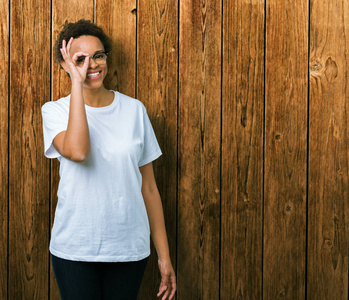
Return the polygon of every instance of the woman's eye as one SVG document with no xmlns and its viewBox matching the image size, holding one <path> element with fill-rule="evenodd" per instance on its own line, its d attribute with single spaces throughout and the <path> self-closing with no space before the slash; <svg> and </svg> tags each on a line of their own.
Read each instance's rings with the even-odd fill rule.
<svg viewBox="0 0 349 300">
<path fill-rule="evenodd" d="M 97 54 L 96 56 L 95 54 L 95 59 L 100 59 L 104 57 L 104 54 Z"/>
<path fill-rule="evenodd" d="M 85 58 L 83 55 L 82 57 L 78 57 L 77 62 L 78 63 L 80 63 L 84 61 L 85 59 Z"/>
</svg>

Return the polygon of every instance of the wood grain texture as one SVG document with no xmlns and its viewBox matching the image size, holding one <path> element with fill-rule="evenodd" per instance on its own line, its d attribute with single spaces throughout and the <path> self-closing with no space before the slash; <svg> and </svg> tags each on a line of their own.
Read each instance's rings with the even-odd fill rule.
<svg viewBox="0 0 349 300">
<path fill-rule="evenodd" d="M 220 211 L 220 142 L 221 130 L 221 18 L 222 12 L 221 1 L 212 0 L 204 1 L 186 1 L 180 1 L 179 70 L 179 137 L 178 146 L 179 150 L 178 179 L 178 232 L 177 256 L 178 280 L 178 299 L 218 299 L 219 295 Z"/>
<path fill-rule="evenodd" d="M 75 22 L 81 19 L 85 19 L 93 21 L 93 16 L 94 6 L 93 0 L 84 1 L 76 0 L 68 0 L 62 1 L 56 0 L 52 0 L 52 47 L 54 47 L 55 42 L 59 33 L 62 29 L 64 25 L 70 22 Z M 71 81 L 64 70 L 60 68 L 59 64 L 55 61 L 53 52 L 52 66 L 52 102 L 70 94 L 71 85 Z M 51 230 L 53 223 L 54 215 L 57 203 L 57 196 L 58 184 L 60 179 L 59 174 L 59 161 L 56 159 L 52 159 L 51 162 Z M 60 297 L 58 288 L 51 265 L 50 272 L 50 300 L 55 299 L 59 300 Z M 47 98 L 46 101 L 51 100 Z M 53 49 L 49 50 L 53 51 Z"/>
<path fill-rule="evenodd" d="M 43 155 L 44 151 L 42 133 L 41 105 L 50 97 L 50 58 L 44 53 L 49 53 L 50 29 L 50 3 L 42 1 L 19 1 L 11 1 L 11 54 L 10 65 L 11 69 L 10 106 L 10 145 L 9 166 L 10 170 L 9 181 L 10 186 L 9 198 L 9 284 L 8 299 L 46 299 L 48 294 L 48 282 L 49 258 L 47 249 L 49 236 L 49 163 Z"/>
<path fill-rule="evenodd" d="M 8 178 L 8 131 L 9 129 L 8 124 L 9 120 L 8 118 L 9 74 L 8 70 L 9 66 L 8 62 L 9 50 L 9 5 L 8 1 L 0 1 L 0 19 L 2 20 L 0 24 L 0 107 L 1 105 L 0 114 L 0 194 L 0 271 L 0 299 L 7 299 L 8 267 L 8 183 L 9 185 Z"/>
<path fill-rule="evenodd" d="M 163 154 L 161 158 L 154 162 L 154 172 L 163 204 L 167 232 L 173 266 L 176 268 L 176 211 L 177 159 L 177 71 L 178 31 L 177 27 L 178 15 L 177 1 L 153 1 L 139 0 L 138 5 L 137 74 L 137 98 L 144 103 L 151 121 Z M 157 262 L 157 255 L 153 246 L 152 253 L 149 260 L 138 299 L 155 299 L 159 288 L 160 280 L 160 275 Z"/>
<path fill-rule="evenodd" d="M 136 0 L 119 1 L 115 0 L 96 0 L 95 5 L 95 20 L 96 24 L 102 27 L 106 34 L 110 37 L 112 44 L 112 50 L 108 57 L 108 74 L 105 80 L 105 86 L 110 89 L 117 90 L 122 93 L 135 98 L 136 58 L 136 20 L 137 12 L 136 10 L 137 4 Z"/>
<path fill-rule="evenodd" d="M 221 299 L 262 299 L 262 254 L 263 234 L 262 230 L 263 190 L 263 122 L 264 86 L 264 0 L 236 1 L 227 0 L 223 2 L 223 79 L 222 92 L 223 96 L 222 159 L 222 197 L 221 222 L 222 226 L 221 273 Z"/>
<path fill-rule="evenodd" d="M 70 80 L 54 60 L 50 62 L 51 48 L 63 24 L 83 18 L 96 21 L 112 39 L 113 49 L 108 59 L 109 74 L 106 79 L 106 87 L 139 99 L 145 104 L 164 155 L 153 164 L 163 202 L 172 260 L 176 269 L 178 287 L 177 300 L 245 299 L 348 299 L 349 212 L 348 51 L 349 2 L 345 0 L 238 0 L 197 0 L 165 1 L 126 0 L 6 1 L 0 2 L 0 103 L 0 299 L 60 299 L 52 270 L 49 266 L 48 244 L 57 198 L 59 162 L 44 158 L 41 109 L 44 102 L 58 99 L 70 93 Z M 142 285 L 139 300 L 155 299 L 160 279 L 154 247 Z"/>
<path fill-rule="evenodd" d="M 349 96 L 348 51 L 349 39 L 347 35 L 349 28 L 349 1 L 329 1 L 321 2 L 311 0 L 310 34 L 310 98 L 309 159 L 309 223 L 308 266 L 308 299 L 348 299 L 348 270 L 349 228 L 349 180 L 348 176 L 349 166 L 349 136 L 348 127 L 349 121 L 348 100 Z"/>
<path fill-rule="evenodd" d="M 308 1 L 273 0 L 267 2 L 266 49 L 266 93 L 265 116 L 265 186 L 264 216 L 263 299 L 304 299 L 305 295 L 306 201 L 307 163 L 307 80 L 308 58 Z"/>
</svg>

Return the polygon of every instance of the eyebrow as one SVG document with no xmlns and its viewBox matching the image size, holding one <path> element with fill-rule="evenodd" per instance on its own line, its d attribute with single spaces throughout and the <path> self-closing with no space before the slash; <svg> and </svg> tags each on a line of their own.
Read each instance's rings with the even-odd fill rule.
<svg viewBox="0 0 349 300">
<path fill-rule="evenodd" d="M 98 50 L 92 55 L 90 56 L 93 56 L 99 53 L 107 53 L 103 50 Z M 81 55 L 83 56 L 78 57 L 81 58 L 86 56 Z"/>
<path fill-rule="evenodd" d="M 103 50 L 98 50 L 92 55 L 94 55 L 101 52 L 106 52 Z"/>
</svg>

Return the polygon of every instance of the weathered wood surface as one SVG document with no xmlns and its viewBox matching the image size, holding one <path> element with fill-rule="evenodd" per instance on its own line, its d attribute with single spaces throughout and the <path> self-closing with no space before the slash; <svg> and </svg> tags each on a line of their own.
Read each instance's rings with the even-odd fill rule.
<svg viewBox="0 0 349 300">
<path fill-rule="evenodd" d="M 8 183 L 8 139 L 9 137 L 8 132 L 9 128 L 8 123 L 9 122 L 8 115 L 9 103 L 8 99 L 9 93 L 9 65 L 8 61 L 9 53 L 9 6 L 7 1 L 0 1 L 0 19 L 2 20 L 0 24 L 0 106 L 0 179 L 0 247 L 0 299 L 7 299 L 8 267 Z"/>
<path fill-rule="evenodd" d="M 9 177 L 9 276 L 8 299 L 46 299 L 48 294 L 48 262 L 49 258 L 47 249 L 49 238 L 49 162 L 43 155 L 43 148 L 41 106 L 50 96 L 50 2 L 24 1 L 11 1 L 11 23 L 10 90 L 10 106 Z"/>
<path fill-rule="evenodd" d="M 308 207 L 309 211 L 308 266 L 308 299 L 348 299 L 349 202 L 349 183 L 348 172 L 349 136 L 348 127 L 349 121 L 348 100 L 349 96 L 348 53 L 349 38 L 346 33 L 349 29 L 349 4 L 346 0 L 324 3 L 311 0 L 310 35 L 310 82 L 309 143 L 309 198 Z"/>
<path fill-rule="evenodd" d="M 177 71 L 178 31 L 177 27 L 178 15 L 177 1 L 138 1 L 137 78 L 137 98 L 145 104 L 147 110 L 163 154 L 153 165 L 160 194 L 162 199 L 171 257 L 174 268 L 176 268 L 176 213 L 177 199 L 176 195 L 177 173 Z M 149 260 L 138 299 L 155 299 L 161 279 L 158 267 L 156 250 L 152 247 L 152 254 Z"/>
<path fill-rule="evenodd" d="M 102 27 L 106 34 L 110 37 L 112 44 L 112 50 L 108 57 L 108 74 L 105 80 L 105 85 L 108 89 L 117 90 L 122 93 L 135 98 L 136 88 L 136 39 L 137 1 L 135 0 L 123 1 L 111 0 L 96 0 L 95 7 L 95 21 L 97 25 Z"/>
<path fill-rule="evenodd" d="M 146 106 L 164 155 L 154 165 L 158 185 L 163 201 L 171 254 L 178 278 L 177 299 L 348 299 L 349 198 L 348 95 L 347 53 L 349 17 L 349 2 L 344 0 L 330 1 L 255 0 L 155 1 L 136 0 L 112 1 L 102 0 L 32 1 L 1 1 L 0 50 L 1 56 L 0 164 L 0 299 L 60 299 L 49 260 L 48 243 L 57 199 L 56 195 L 59 177 L 57 160 L 48 161 L 43 154 L 41 107 L 44 102 L 57 99 L 70 93 L 70 80 L 54 61 L 50 61 L 53 45 L 62 24 L 83 18 L 93 20 L 111 36 L 113 49 L 108 59 L 109 73 L 106 86 L 141 100 Z M 154 247 L 138 299 L 154 299 L 160 281 L 155 252 Z"/>
<path fill-rule="evenodd" d="M 178 172 L 178 236 L 177 253 L 178 299 L 218 299 L 219 293 L 220 219 L 220 158 L 221 114 L 221 18 L 222 12 L 221 1 L 210 0 L 208 1 L 180 1 L 179 38 L 179 109 Z"/>
<path fill-rule="evenodd" d="M 93 0 L 90 0 L 82 2 L 78 0 L 64 0 L 66 1 L 52 0 L 52 49 L 53 48 L 58 35 L 64 25 L 70 22 L 75 22 L 81 19 L 85 19 L 93 21 Z M 52 99 L 45 99 L 45 102 L 50 100 L 55 101 L 70 94 L 71 85 L 71 81 L 64 70 L 59 65 L 55 60 L 53 50 L 51 49 L 53 53 L 51 71 L 52 69 Z M 51 184 L 50 211 L 51 213 L 50 218 L 51 230 L 53 223 L 55 210 L 57 203 L 57 194 L 59 179 L 59 163 L 57 159 L 51 159 Z M 60 300 L 59 292 L 58 288 L 51 265 L 50 266 L 50 299 Z"/>
<path fill-rule="evenodd" d="M 263 122 L 264 86 L 264 0 L 239 2 L 228 0 L 223 2 L 223 56 L 222 117 L 222 201 L 221 218 L 222 222 L 221 265 L 221 299 L 262 299 L 262 266 L 263 222 L 262 218 L 263 202 Z"/>
<path fill-rule="evenodd" d="M 308 1 L 278 0 L 274 0 L 266 2 L 266 54 L 265 119 L 264 220 L 263 290 L 263 299 L 305 299 L 306 216 L 307 166 L 307 107 L 308 31 Z"/>
</svg>

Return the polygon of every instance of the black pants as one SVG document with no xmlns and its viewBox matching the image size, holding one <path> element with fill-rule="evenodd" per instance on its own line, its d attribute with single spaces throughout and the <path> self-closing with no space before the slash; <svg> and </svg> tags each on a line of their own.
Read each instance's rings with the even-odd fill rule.
<svg viewBox="0 0 349 300">
<path fill-rule="evenodd" d="M 119 300 L 136 300 L 139 289 L 147 262 L 147 258 L 140 261 L 132 262 L 102 263 L 104 262 L 86 262 L 72 261 L 59 258 L 51 254 L 52 263 L 54 272 L 62 300 L 104 300 L 108 299 Z"/>
</svg>

